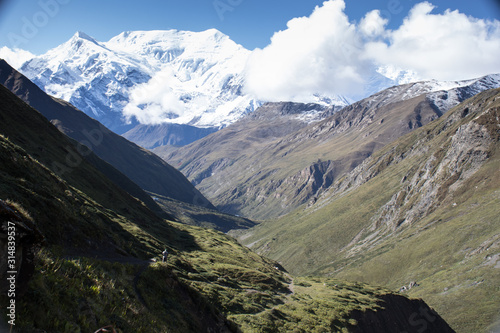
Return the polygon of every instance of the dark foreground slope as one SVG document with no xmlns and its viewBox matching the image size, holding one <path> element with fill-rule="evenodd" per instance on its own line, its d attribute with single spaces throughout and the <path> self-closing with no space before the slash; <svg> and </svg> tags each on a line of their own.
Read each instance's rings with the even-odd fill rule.
<svg viewBox="0 0 500 333">
<path fill-rule="evenodd" d="M 145 190 L 191 204 L 214 208 L 208 200 L 177 170 L 152 153 L 114 133 L 67 102 L 52 97 L 46 94 L 28 79 L 8 65 L 5 61 L 0 59 L 0 82 L 24 101 L 40 112 L 56 126 L 62 132 L 89 148 L 102 159 L 112 165 Z"/>
<path fill-rule="evenodd" d="M 484 92 L 462 103 L 437 120 L 405 136 L 380 150 L 353 170 L 336 181 L 327 192 L 315 201 L 276 221 L 261 224 L 241 237 L 241 241 L 258 252 L 281 262 L 297 274 L 319 274 L 383 285 L 395 291 L 415 280 L 418 285 L 410 289 L 409 294 L 423 298 L 433 306 L 460 332 L 485 332 L 499 318 L 500 302 L 499 284 L 500 246 L 500 89 Z"/>
<path fill-rule="evenodd" d="M 7 124 L 0 129 L 0 243 L 4 250 L 10 226 L 14 226 L 16 240 L 16 280 L 21 282 L 15 300 L 15 317 L 6 317 L 2 310 L 2 319 L 15 320 L 15 332 L 94 332 L 103 326 L 121 332 L 295 332 L 332 331 L 362 329 L 374 314 L 388 312 L 379 321 L 397 322 L 392 331 L 419 332 L 412 319 L 424 320 L 421 314 L 406 316 L 414 308 L 408 307 L 405 313 L 399 309 L 407 307 L 407 298 L 392 295 L 386 290 L 361 284 L 327 279 L 293 279 L 274 262 L 259 256 L 227 236 L 217 231 L 179 224 L 161 219 L 143 204 L 110 181 L 79 154 L 77 147 L 42 116 L 4 88 L 0 86 L 0 124 Z M 449 326 L 431 311 L 434 332 L 450 332 Z M 12 297 L 5 293 L 11 286 L 1 283 L 0 307 L 5 310 Z M 166 247 L 169 251 L 168 264 L 151 261 Z M 0 253 L 1 281 L 6 281 L 6 255 L 3 249 Z M 59 164 L 68 163 L 67 156 L 78 163 L 70 164 L 71 170 L 61 174 Z M 423 309 L 430 310 L 422 301 L 414 300 Z M 5 325 L 0 322 L 0 329 L 10 329 Z"/>
</svg>

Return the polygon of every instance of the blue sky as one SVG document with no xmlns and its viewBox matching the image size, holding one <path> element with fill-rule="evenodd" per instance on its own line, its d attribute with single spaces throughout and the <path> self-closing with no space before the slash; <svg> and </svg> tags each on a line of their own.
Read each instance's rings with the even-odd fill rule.
<svg viewBox="0 0 500 333">
<path fill-rule="evenodd" d="M 77 31 L 83 31 L 101 41 L 106 41 L 123 31 L 132 30 L 154 30 L 173 29 L 197 31 L 215 28 L 230 36 L 233 40 L 249 49 L 263 48 L 269 44 L 270 39 L 275 32 L 286 29 L 287 22 L 296 17 L 309 16 L 316 6 L 321 6 L 324 1 L 312 0 L 302 1 L 284 0 L 147 0 L 142 1 L 132 0 L 111 1 L 105 0 L 0 0 L 0 46 L 18 47 L 36 54 L 40 54 L 66 41 Z M 410 0 L 372 0 L 368 1 L 346 0 L 345 12 L 351 22 L 359 22 L 366 13 L 374 9 L 380 9 L 382 17 L 388 20 L 387 29 L 396 29 L 413 6 L 420 1 Z M 441 13 L 449 8 L 477 18 L 491 20 L 500 18 L 500 7 L 497 0 L 457 0 L 451 1 L 429 0 L 436 7 L 434 12 Z"/>
</svg>

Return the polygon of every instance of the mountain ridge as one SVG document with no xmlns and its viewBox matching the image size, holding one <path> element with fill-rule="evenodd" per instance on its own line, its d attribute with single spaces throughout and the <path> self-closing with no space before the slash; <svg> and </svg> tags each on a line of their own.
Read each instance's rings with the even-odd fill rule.
<svg viewBox="0 0 500 333">
<path fill-rule="evenodd" d="M 65 101 L 55 99 L 47 95 L 20 73 L 11 68 L 4 60 L 0 60 L 0 83 L 5 85 L 25 101 L 41 112 L 63 132 L 79 142 L 86 149 L 90 149 L 103 159 L 115 167 L 144 189 L 151 192 L 171 197 L 178 200 L 213 207 L 185 178 L 182 174 L 153 154 L 141 148 L 112 132 L 95 120 L 90 118 Z M 152 180 L 154 174 L 156 179 Z"/>
<path fill-rule="evenodd" d="M 48 94 L 67 101 L 119 134 L 131 131 L 143 130 L 138 142 L 144 143 L 153 141 L 158 143 L 171 142 L 168 137 L 172 135 L 178 136 L 177 142 L 190 143 L 208 133 L 205 129 L 210 128 L 214 130 L 228 126 L 245 115 L 252 112 L 265 102 L 246 94 L 244 88 L 246 62 L 251 52 L 236 44 L 226 35 L 214 29 L 199 32 L 173 30 L 135 31 L 124 32 L 105 42 L 100 42 L 82 32 L 78 32 L 68 41 L 40 56 L 35 56 L 18 69 Z M 319 104 L 344 106 L 386 88 L 410 80 L 405 75 L 394 78 L 385 77 L 383 69 L 378 69 L 365 79 L 364 93 L 356 97 L 312 95 L 307 102 L 313 101 Z M 145 126 L 163 124 L 178 124 L 182 128 L 165 126 L 161 133 L 165 138 L 156 138 L 151 135 L 145 140 Z M 191 136 L 193 128 L 201 128 Z M 128 139 L 135 139 L 136 135 L 129 134 Z"/>
<path fill-rule="evenodd" d="M 105 42 L 99 42 L 82 32 L 78 32 L 68 41 L 42 55 L 30 59 L 18 70 L 49 94 L 67 101 L 119 134 L 127 132 L 140 123 L 145 124 L 174 123 L 204 128 L 222 128 L 232 123 L 245 114 L 253 111 L 263 103 L 243 91 L 246 61 L 251 52 L 234 42 L 226 35 L 214 29 L 199 32 L 171 30 L 161 31 L 126 31 Z M 367 81 L 365 96 L 396 82 L 375 72 Z M 345 106 L 351 102 L 352 98 L 337 95 L 325 96 L 314 94 L 309 99 L 320 104 Z"/>
<path fill-rule="evenodd" d="M 487 87 L 500 87 L 500 75 L 492 75 L 458 83 L 446 83 L 449 87 L 460 86 L 447 92 L 435 93 L 436 84 L 425 82 L 392 87 L 372 96 L 341 109 L 316 107 L 322 111 L 305 111 L 308 105 L 294 104 L 304 112 L 304 119 L 310 118 L 318 120 L 310 123 L 293 118 L 294 125 L 289 121 L 294 116 L 286 115 L 281 121 L 273 115 L 287 104 L 267 104 L 239 121 L 190 145 L 173 150 L 169 148 L 156 148 L 156 152 L 186 175 L 193 183 L 223 211 L 258 219 L 274 217 L 287 213 L 308 200 L 312 200 L 329 186 L 335 178 L 354 168 L 374 152 L 399 137 L 441 116 L 453 105 Z M 447 98 L 446 103 L 435 103 L 436 99 L 442 101 Z M 267 137 L 271 132 L 276 135 Z"/>
<path fill-rule="evenodd" d="M 175 82 L 174 89 L 169 92 L 182 99 L 187 109 L 201 109 L 198 113 L 184 120 L 179 124 L 196 124 L 203 127 L 223 127 L 224 118 L 215 121 L 195 118 L 204 114 L 210 116 L 202 110 L 195 99 L 211 105 L 204 107 L 213 111 L 227 103 L 236 103 L 233 108 L 240 113 L 253 106 L 250 99 L 242 100 L 238 91 L 239 82 L 236 74 L 241 72 L 248 52 L 221 33 L 213 29 L 197 33 L 173 30 L 163 31 L 140 31 L 123 33 L 105 42 L 97 42 L 91 37 L 91 44 L 86 45 L 87 38 L 80 38 L 79 32 L 67 42 L 43 55 L 25 63 L 20 70 L 44 90 L 57 97 L 68 101 L 88 114 L 96 118 L 120 134 L 124 132 L 117 124 L 125 128 L 122 110 L 130 101 L 132 87 L 154 80 L 157 73 L 166 72 L 165 76 L 158 79 L 159 85 L 164 80 Z M 59 84 L 63 82 L 74 86 L 69 91 Z M 226 110 L 220 109 L 228 118 L 231 109 Z M 170 68 L 176 75 L 172 77 L 168 72 Z M 132 118 L 133 123 L 129 130 L 138 122 Z M 171 121 L 179 123 L 174 117 Z"/>
</svg>

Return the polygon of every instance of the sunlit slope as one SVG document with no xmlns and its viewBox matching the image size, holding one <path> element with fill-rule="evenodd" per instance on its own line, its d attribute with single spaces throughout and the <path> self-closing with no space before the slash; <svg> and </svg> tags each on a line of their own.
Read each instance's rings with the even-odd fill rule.
<svg viewBox="0 0 500 333">
<path fill-rule="evenodd" d="M 499 90 L 490 90 L 470 99 L 448 112 L 441 118 L 405 136 L 382 149 L 332 185 L 331 189 L 315 202 L 300 208 L 276 221 L 264 222 L 239 238 L 242 242 L 258 252 L 279 261 L 295 274 L 318 274 L 368 282 L 386 286 L 395 290 L 416 280 L 421 286 L 411 289 L 410 295 L 417 295 L 429 301 L 458 331 L 467 332 L 483 331 L 498 318 L 499 300 L 498 256 L 500 245 L 500 103 Z"/>
</svg>

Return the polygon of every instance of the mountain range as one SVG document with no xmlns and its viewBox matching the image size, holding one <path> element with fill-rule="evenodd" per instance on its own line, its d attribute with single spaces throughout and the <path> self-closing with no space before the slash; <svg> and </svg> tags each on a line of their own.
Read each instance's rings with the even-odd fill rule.
<svg viewBox="0 0 500 333">
<path fill-rule="evenodd" d="M 246 93 L 244 88 L 245 66 L 251 52 L 230 40 L 228 36 L 214 29 L 200 32 L 178 31 L 137 31 L 125 32 L 106 42 L 100 42 L 82 32 L 78 32 L 68 41 L 42 55 L 30 59 L 17 69 L 50 95 L 69 102 L 113 131 L 147 148 L 152 148 L 165 144 L 183 145 L 194 141 L 202 136 L 231 124 L 246 114 L 252 112 L 264 102 Z M 323 105 L 345 106 L 362 97 L 366 97 L 387 87 L 411 80 L 411 76 L 402 76 L 391 79 L 383 75 L 383 68 L 366 79 L 363 96 L 341 96 L 333 94 L 329 96 L 314 94 L 309 99 Z"/>
<path fill-rule="evenodd" d="M 285 332 L 337 331 L 416 332 L 423 328 L 438 332 L 453 332 L 449 325 L 422 300 L 407 298 L 385 289 L 360 283 L 324 278 L 294 278 L 278 263 L 260 256 L 239 244 L 232 238 L 215 230 L 180 224 L 160 216 L 121 186 L 132 183 L 124 175 L 101 160 L 78 142 L 65 135 L 56 121 L 52 122 L 1 84 L 0 89 L 0 228 L 0 244 L 16 254 L 14 262 L 5 250 L 0 253 L 0 266 L 11 270 L 1 269 L 0 303 L 3 308 L 16 306 L 9 314 L 10 327 L 20 331 L 38 331 L 65 332 L 111 330 L 118 332 L 168 331 L 183 332 L 252 332 L 256 331 Z M 38 94 L 19 73 L 11 72 L 7 76 L 12 88 L 26 98 Z M 6 283 L 13 273 L 17 282 L 15 302 L 11 300 L 12 284 Z M 167 247 L 169 252 L 167 262 L 158 262 L 159 255 Z M 8 236 L 16 238 L 15 245 L 9 245 Z M 8 330 L 2 321 L 0 328 Z"/>
<path fill-rule="evenodd" d="M 500 74 L 453 82 L 429 81 L 401 84 L 382 75 L 384 69 L 369 79 L 366 91 L 375 90 L 357 101 L 344 96 L 312 96 L 314 103 L 258 101 L 245 94 L 243 69 L 248 52 L 214 29 L 199 33 L 173 31 L 125 32 L 103 44 L 81 32 L 61 46 L 26 62 L 21 68 L 36 84 L 0 60 L 0 200 L 1 244 L 6 244 L 8 225 L 16 225 L 22 266 L 19 270 L 19 320 L 24 330 L 93 331 L 104 325 L 120 331 L 237 332 L 493 332 L 498 330 L 500 247 Z M 159 254 L 167 248 L 170 254 L 166 264 L 159 262 Z M 0 267 L 7 267 L 7 255 L 2 253 Z M 81 103 L 84 113 L 65 99 Z M 120 136 L 100 123 L 100 119 L 124 136 Z M 2 274 L 0 288 L 5 292 L 8 287 Z M 2 294 L 1 307 L 9 300 Z M 57 97 L 46 95 L 50 88 Z"/>
<path fill-rule="evenodd" d="M 500 75 L 490 75 L 482 78 L 460 82 L 419 82 L 392 87 L 343 108 L 310 104 L 284 103 L 269 103 L 231 125 L 189 145 L 174 149 L 166 146 L 155 148 L 155 152 L 181 171 L 218 207 L 223 211 L 256 219 L 273 218 L 287 213 L 310 200 L 314 200 L 322 192 L 328 189 L 337 178 L 350 171 L 375 152 L 399 137 L 438 118 L 458 103 L 484 90 L 500 87 Z"/>
<path fill-rule="evenodd" d="M 247 58 L 250 52 L 232 41 L 225 35 L 215 30 L 209 30 L 199 33 L 171 30 L 169 31 L 149 31 L 125 32 L 106 42 L 99 42 L 82 32 L 78 32 L 67 42 L 47 52 L 26 62 L 19 70 L 47 93 L 67 101 L 119 134 L 131 129 L 140 122 L 146 124 L 157 124 L 166 123 L 217 128 L 226 125 L 243 114 L 254 110 L 258 102 L 242 94 L 242 72 Z M 173 98 L 165 102 L 146 99 L 151 95 L 157 94 L 160 87 L 163 100 L 167 94 Z M 156 106 L 164 109 L 140 116 L 139 108 L 143 108 Z M 138 109 L 136 113 L 126 114 L 123 109 L 127 106 Z M 137 87 L 141 85 L 146 87 L 143 97 Z"/>
<path fill-rule="evenodd" d="M 180 170 L 221 210 L 261 220 L 257 226 L 243 231 L 234 230 L 229 233 L 257 252 L 278 261 L 297 275 L 329 276 L 381 285 L 429 300 L 459 332 L 491 332 L 498 318 L 497 272 L 498 268 L 498 236 L 500 231 L 498 147 L 500 128 L 498 113 L 499 75 L 489 75 L 478 79 L 459 82 L 420 82 L 392 87 L 340 109 L 313 104 L 287 103 L 268 103 L 231 125 L 189 145 L 180 148 L 158 147 L 155 151 Z M 457 304 L 458 299 L 468 299 L 468 304 Z"/>
</svg>

